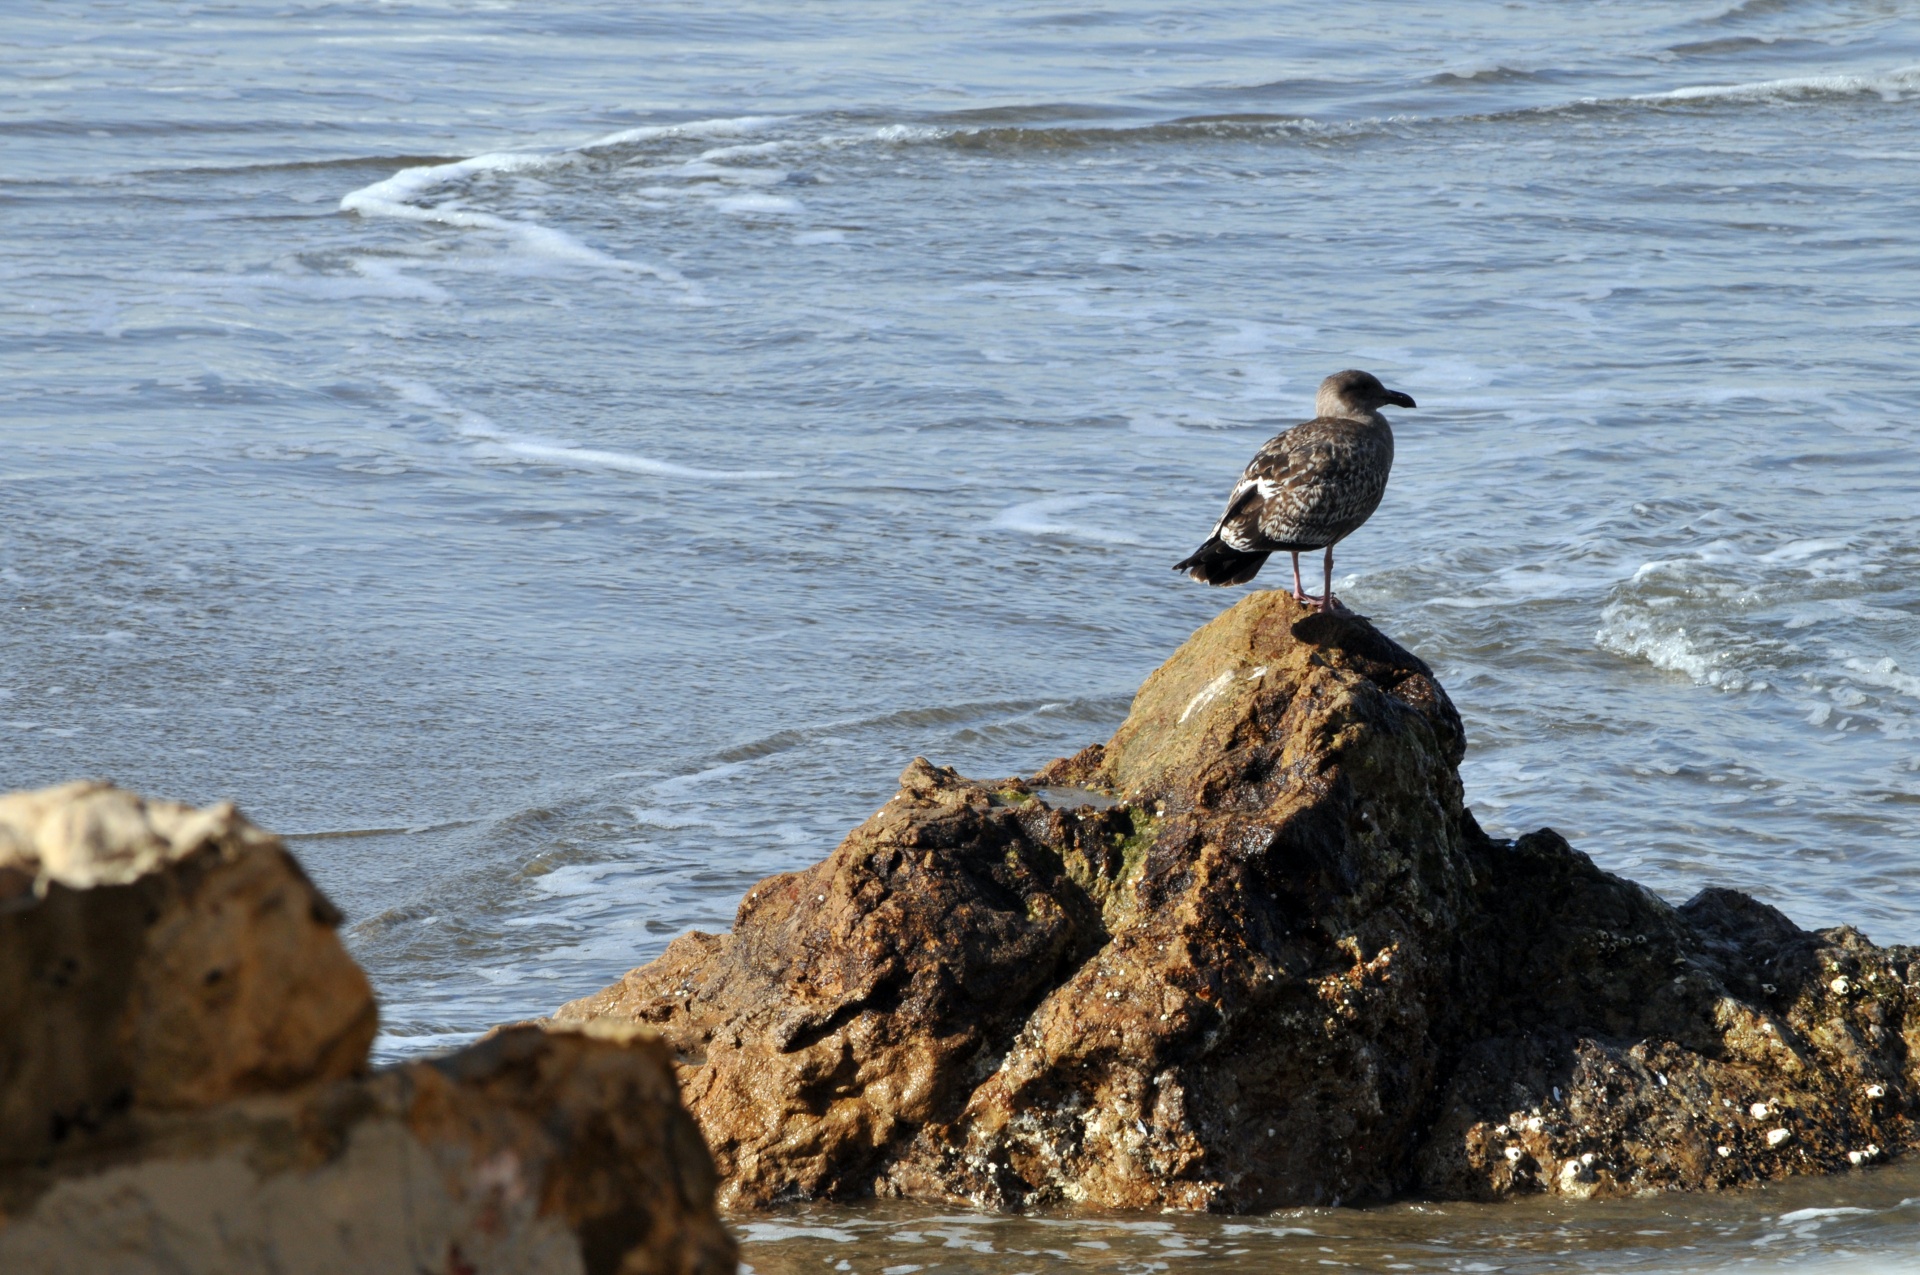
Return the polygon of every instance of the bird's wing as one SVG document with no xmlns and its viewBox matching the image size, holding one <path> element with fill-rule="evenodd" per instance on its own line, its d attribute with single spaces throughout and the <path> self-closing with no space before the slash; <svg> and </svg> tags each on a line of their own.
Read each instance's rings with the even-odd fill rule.
<svg viewBox="0 0 1920 1275">
<path fill-rule="evenodd" d="M 1391 460 L 1390 434 L 1383 442 L 1373 431 L 1349 421 L 1318 418 L 1278 435 L 1265 446 L 1247 471 L 1266 482 L 1259 532 L 1264 539 L 1330 541 L 1344 537 L 1371 514 L 1382 494 Z"/>
<path fill-rule="evenodd" d="M 1292 430 L 1273 438 L 1257 452 L 1231 493 L 1213 534 L 1231 547 L 1245 551 L 1254 551 L 1263 505 L 1284 485 L 1295 459 L 1283 444 Z"/>
<path fill-rule="evenodd" d="M 1252 541 L 1246 529 L 1257 526 L 1259 510 L 1262 498 L 1258 481 L 1244 478 L 1231 493 L 1226 509 L 1217 523 L 1212 535 L 1232 548 L 1243 551 L 1252 551 Z"/>
<path fill-rule="evenodd" d="M 1271 489 L 1274 485 L 1284 483 L 1291 477 L 1295 477 L 1302 468 L 1301 462 L 1311 456 L 1311 440 L 1303 426 L 1296 426 L 1270 439 L 1255 455 L 1243 472 L 1243 482 L 1264 483 Z"/>
<path fill-rule="evenodd" d="M 1246 476 L 1235 487 L 1229 497 L 1226 507 L 1216 525 L 1215 534 L 1217 534 L 1238 516 L 1248 511 L 1249 504 L 1260 498 L 1259 485 L 1257 478 Z"/>
</svg>

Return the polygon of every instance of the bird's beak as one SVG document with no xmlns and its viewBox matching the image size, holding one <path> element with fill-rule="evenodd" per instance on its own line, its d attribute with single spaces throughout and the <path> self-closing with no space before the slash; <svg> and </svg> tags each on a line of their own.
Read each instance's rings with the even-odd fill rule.
<svg viewBox="0 0 1920 1275">
<path fill-rule="evenodd" d="M 1414 408 L 1418 405 L 1412 397 L 1404 393 L 1396 391 L 1388 391 L 1386 395 L 1386 401 L 1391 404 L 1406 408 Z"/>
</svg>

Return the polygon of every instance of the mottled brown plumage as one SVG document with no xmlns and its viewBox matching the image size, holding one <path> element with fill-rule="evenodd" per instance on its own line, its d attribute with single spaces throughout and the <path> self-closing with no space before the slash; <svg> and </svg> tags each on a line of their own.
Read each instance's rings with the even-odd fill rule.
<svg viewBox="0 0 1920 1275">
<path fill-rule="evenodd" d="M 1208 585 L 1234 585 L 1252 580 L 1271 553 L 1285 550 L 1293 557 L 1295 597 L 1329 609 L 1337 604 L 1331 593 L 1332 546 L 1360 527 L 1380 504 L 1394 459 L 1391 426 L 1377 409 L 1386 404 L 1415 407 L 1412 397 L 1385 388 L 1371 373 L 1349 369 L 1328 377 L 1318 389 L 1316 418 L 1287 430 L 1266 443 L 1247 466 L 1211 536 L 1195 553 L 1173 567 Z M 1315 549 L 1325 549 L 1325 587 L 1319 600 L 1308 597 L 1300 584 L 1298 554 Z"/>
</svg>

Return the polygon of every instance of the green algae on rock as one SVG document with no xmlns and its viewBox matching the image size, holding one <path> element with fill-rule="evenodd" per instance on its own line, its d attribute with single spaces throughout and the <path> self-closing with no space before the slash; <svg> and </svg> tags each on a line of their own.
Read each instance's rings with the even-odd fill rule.
<svg viewBox="0 0 1920 1275">
<path fill-rule="evenodd" d="M 1915 952 L 1876 948 L 1849 930 L 1805 934 L 1777 912 L 1731 891 L 1709 891 L 1680 909 L 1596 867 L 1549 830 L 1509 843 L 1487 838 L 1462 803 L 1460 719 L 1426 665 L 1356 617 L 1315 615 L 1271 591 L 1248 597 L 1200 630 L 1145 682 L 1114 738 L 1023 779 L 979 784 L 916 759 L 894 798 L 819 865 L 754 886 L 728 935 L 689 934 L 611 988 L 560 1009 L 561 1021 L 621 1017 L 655 1025 L 677 1049 L 683 1093 L 717 1155 L 725 1202 L 746 1207 L 799 1198 L 901 1195 L 1005 1209 L 1050 1204 L 1243 1211 L 1420 1193 L 1456 1198 L 1710 1188 L 1869 1163 L 1912 1142 Z M 1118 805 L 1052 804 L 1063 788 L 1111 794 Z"/>
</svg>

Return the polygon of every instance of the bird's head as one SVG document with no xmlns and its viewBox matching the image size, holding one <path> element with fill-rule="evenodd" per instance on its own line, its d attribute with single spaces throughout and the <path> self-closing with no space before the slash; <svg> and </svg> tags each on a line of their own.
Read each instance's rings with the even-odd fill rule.
<svg viewBox="0 0 1920 1275">
<path fill-rule="evenodd" d="M 1376 414 L 1379 408 L 1389 404 L 1409 408 L 1416 407 L 1415 400 L 1407 394 L 1388 389 L 1372 374 L 1361 370 L 1349 369 L 1328 376 L 1319 386 L 1316 402 L 1317 416 L 1366 419 Z"/>
</svg>

